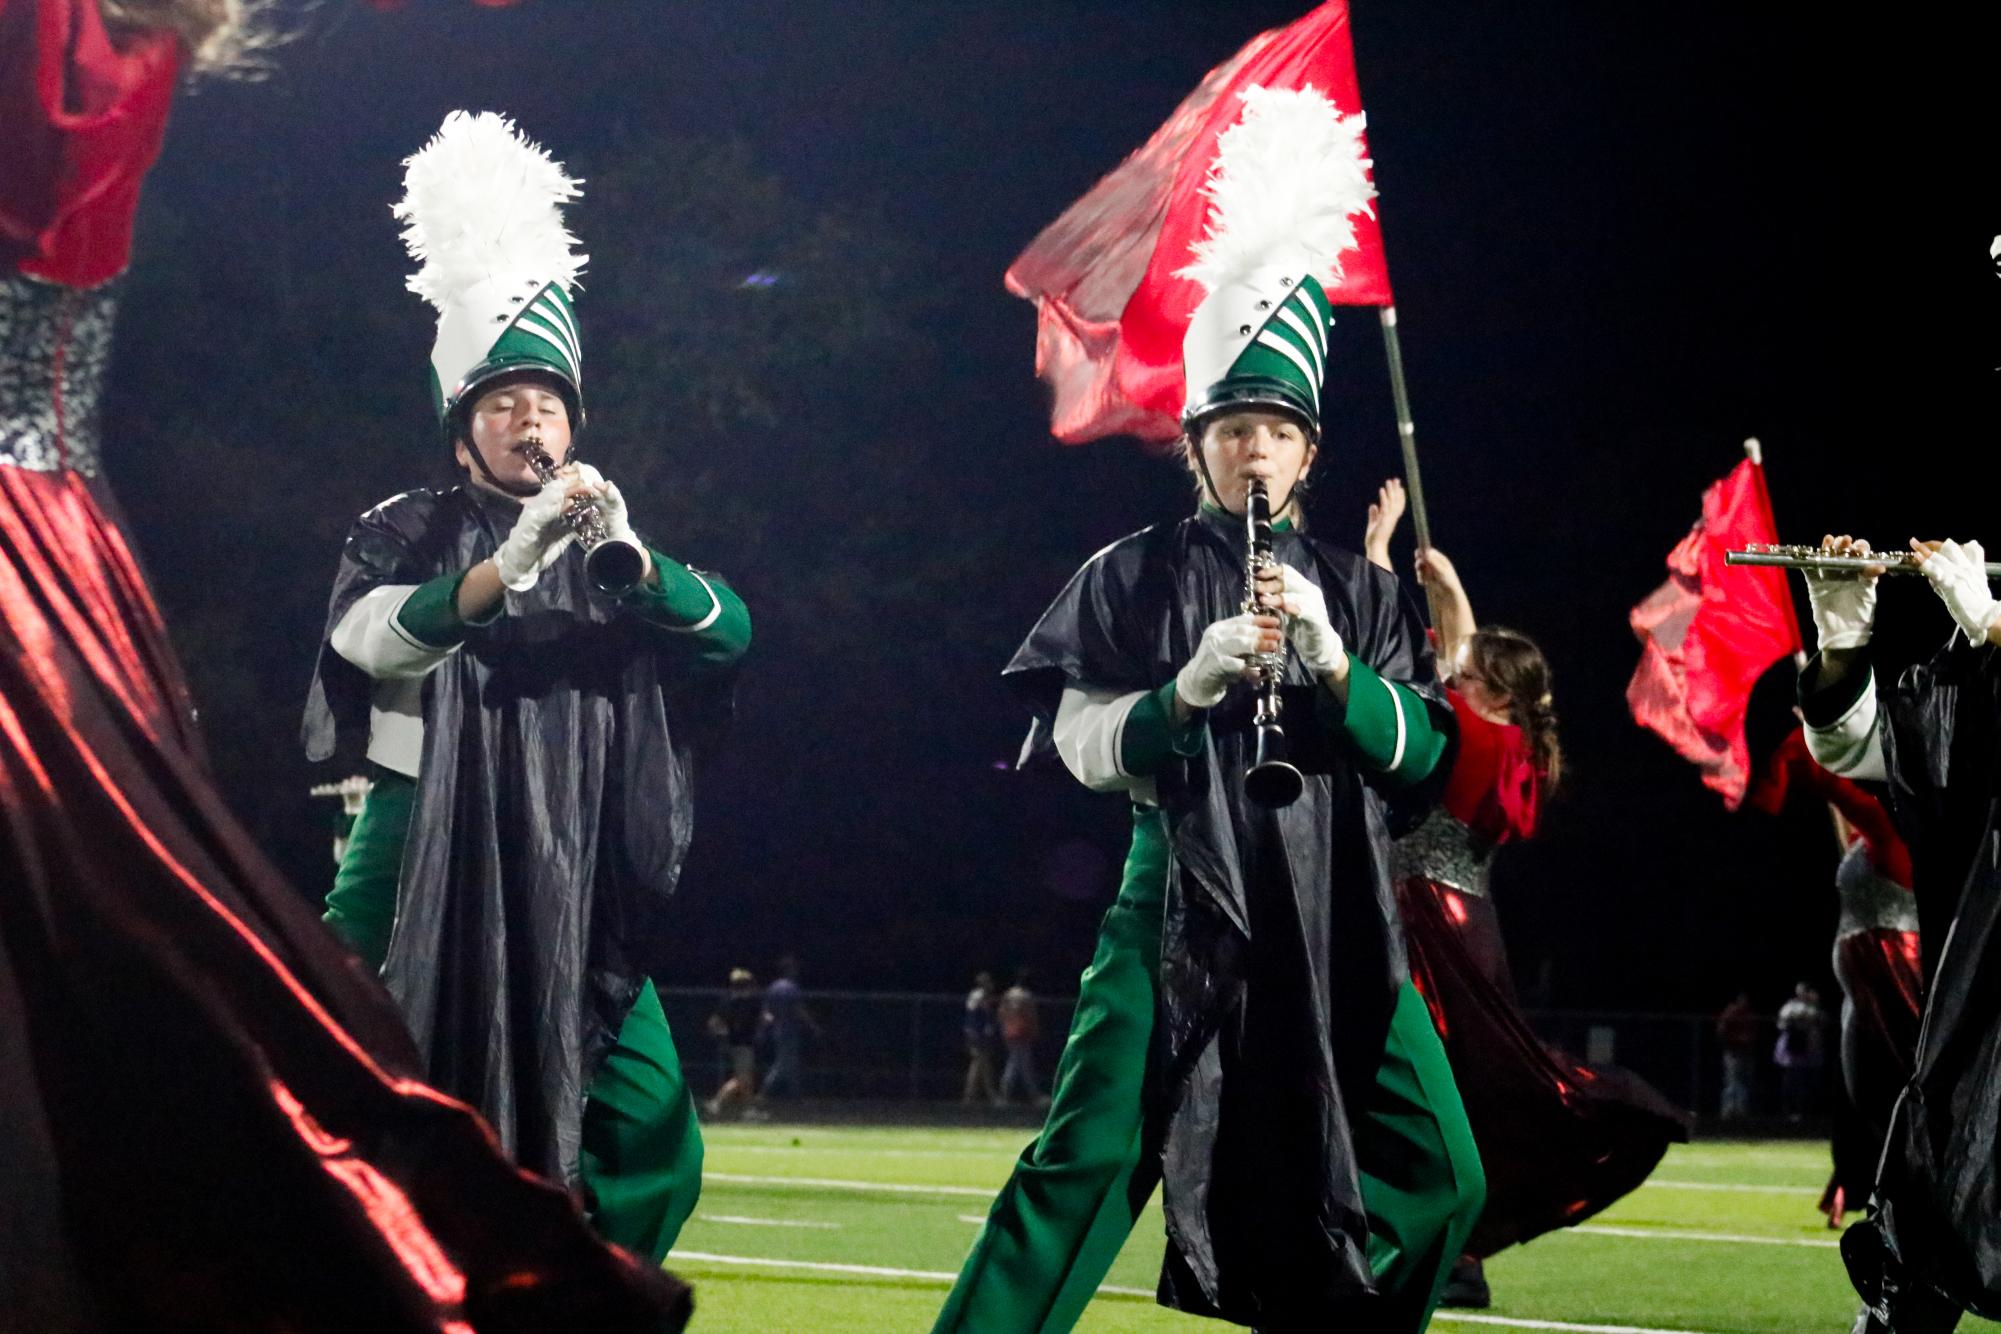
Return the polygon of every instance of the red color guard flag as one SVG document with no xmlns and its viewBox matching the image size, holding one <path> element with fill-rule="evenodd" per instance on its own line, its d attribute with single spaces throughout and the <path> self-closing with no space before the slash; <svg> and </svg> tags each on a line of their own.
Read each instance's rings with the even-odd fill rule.
<svg viewBox="0 0 2001 1334">
<path fill-rule="evenodd" d="M 1209 218 L 1209 202 L 1201 192 L 1216 156 L 1218 137 L 1242 116 L 1241 91 L 1252 86 L 1293 89 L 1311 85 L 1345 115 L 1361 113 L 1346 0 L 1329 0 L 1293 24 L 1261 34 L 1209 75 L 1145 144 L 1044 230 L 1007 270 L 1006 288 L 1038 306 L 1037 372 L 1054 390 L 1052 435 L 1071 445 L 1121 433 L 1161 442 L 1177 437 L 1186 393 L 1182 363 L 1183 338 L 1204 290 L 1192 279 L 1175 276 L 1189 264 Z M 1322 275 L 1332 304 L 1388 305 L 1392 301 L 1378 221 L 1370 214 L 1355 218 L 1356 246 L 1341 256 L 1341 276 Z"/>
<path fill-rule="evenodd" d="M 1761 468 L 1747 459 L 1704 493 L 1702 517 L 1667 557 L 1670 579 L 1630 612 L 1629 621 L 1642 646 L 1642 658 L 1626 692 L 1635 721 L 1655 732 L 1702 770 L 1704 784 L 1722 794 L 1730 810 L 1742 803 L 1748 780 L 1749 759 L 1743 721 L 1755 682 L 1776 661 L 1801 650 L 1801 634 L 1783 569 L 1725 565 L 1726 549 L 1778 541 Z"/>
</svg>

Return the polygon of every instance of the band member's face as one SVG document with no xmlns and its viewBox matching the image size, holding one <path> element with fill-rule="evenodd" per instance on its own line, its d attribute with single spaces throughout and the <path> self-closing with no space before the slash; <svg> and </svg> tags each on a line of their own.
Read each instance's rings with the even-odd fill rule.
<svg viewBox="0 0 2001 1334">
<path fill-rule="evenodd" d="M 1461 642 L 1447 683 L 1464 698 L 1475 714 L 1491 723 L 1511 723 L 1512 695 L 1486 679 L 1472 660 L 1469 642 Z"/>
<path fill-rule="evenodd" d="M 1224 414 L 1206 425 L 1200 444 L 1209 480 L 1216 492 L 1210 498 L 1229 513 L 1243 514 L 1250 479 L 1264 479 L 1274 515 L 1281 514 L 1292 498 L 1294 490 L 1309 468 L 1317 450 L 1298 421 L 1282 412 L 1244 411 Z"/>
<path fill-rule="evenodd" d="M 538 379 L 518 379 L 501 382 L 479 394 L 468 417 L 472 447 L 478 449 L 487 466 L 506 491 L 517 494 L 533 493 L 541 484 L 528 460 L 528 445 L 532 440 L 560 466 L 567 460 L 571 445 L 571 426 L 565 400 L 552 386 Z M 495 487 L 469 456 L 463 439 L 454 450 L 474 485 L 494 491 Z"/>
</svg>

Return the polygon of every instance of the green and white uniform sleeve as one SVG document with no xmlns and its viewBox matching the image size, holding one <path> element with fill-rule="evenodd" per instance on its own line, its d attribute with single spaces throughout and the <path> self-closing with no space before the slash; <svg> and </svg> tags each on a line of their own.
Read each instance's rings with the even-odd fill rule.
<svg viewBox="0 0 2001 1334">
<path fill-rule="evenodd" d="M 1831 773 L 1848 778 L 1882 780 L 1886 775 L 1874 671 L 1866 656 L 1837 686 L 1820 686 L 1822 658 L 1817 654 L 1800 677 L 1799 695 L 1807 749 L 1815 761 Z"/>
<path fill-rule="evenodd" d="M 1430 776 L 1447 748 L 1448 735 L 1438 726 L 1425 699 L 1407 687 L 1384 679 L 1352 653 L 1346 710 L 1330 692 L 1320 690 L 1317 703 L 1324 723 L 1341 731 L 1366 768 L 1384 777 L 1392 786 L 1410 787 Z"/>
<path fill-rule="evenodd" d="M 1153 777 L 1171 758 L 1200 755 L 1206 728 L 1204 711 L 1185 724 L 1177 724 L 1174 717 L 1175 686 L 1170 682 L 1156 690 L 1122 693 L 1080 686 L 1065 687 L 1052 728 L 1052 740 L 1063 763 L 1081 783 L 1095 791 L 1126 791 L 1150 805 L 1154 799 Z"/>
<path fill-rule="evenodd" d="M 381 585 L 361 597 L 345 614 L 332 633 L 331 646 L 342 657 L 377 680 L 421 678 L 442 663 L 463 640 L 467 627 L 456 611 L 457 590 L 464 575 L 462 571 L 418 585 Z"/>
<path fill-rule="evenodd" d="M 422 748 L 422 679 L 456 651 L 470 626 L 457 612 L 457 592 L 465 572 L 460 571 L 417 585 L 383 585 L 368 592 L 351 607 L 335 628 L 330 643 L 337 653 L 373 678 L 368 759 L 407 778 L 417 776 Z"/>
<path fill-rule="evenodd" d="M 646 622 L 674 636 L 684 637 L 700 662 L 714 666 L 727 666 L 743 656 L 752 638 L 749 612 L 740 597 L 721 578 L 696 571 L 657 551 L 649 548 L 659 585 L 641 584 L 624 598 Z"/>
</svg>

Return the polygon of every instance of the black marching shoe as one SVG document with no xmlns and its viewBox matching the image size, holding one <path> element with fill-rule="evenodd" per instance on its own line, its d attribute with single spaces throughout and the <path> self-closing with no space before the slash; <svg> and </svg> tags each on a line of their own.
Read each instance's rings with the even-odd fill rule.
<svg viewBox="0 0 2001 1334">
<path fill-rule="evenodd" d="M 1485 1278 L 1482 1262 L 1475 1258 L 1463 1256 L 1452 1266 L 1440 1300 L 1441 1307 L 1467 1309 L 1483 1309 L 1491 1306 L 1491 1291 Z"/>
</svg>

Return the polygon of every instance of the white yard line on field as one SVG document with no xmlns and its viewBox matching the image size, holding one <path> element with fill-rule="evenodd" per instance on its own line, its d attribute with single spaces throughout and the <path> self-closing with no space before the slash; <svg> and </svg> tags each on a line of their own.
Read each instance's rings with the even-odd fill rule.
<svg viewBox="0 0 2001 1334">
<path fill-rule="evenodd" d="M 1558 1230 L 1547 1235 L 1558 1235 L 1565 1233 L 1662 1240 L 1676 1240 L 1773 1245 L 1835 1249 L 1840 1245 L 1838 1239 L 1789 1238 L 1689 1230 L 1582 1224 Z"/>
<path fill-rule="evenodd" d="M 696 1216 L 696 1221 L 737 1225 L 746 1225 L 831 1230 L 838 1230 L 842 1225 L 834 1222 L 778 1219 L 731 1215 L 701 1213 Z"/>
<path fill-rule="evenodd" d="M 987 1216 L 981 1215 L 975 1215 L 961 1214 L 957 1216 L 959 1222 L 970 1224 L 979 1225 L 983 1225 L 988 1221 Z"/>
<path fill-rule="evenodd" d="M 704 1171 L 704 1182 L 757 1185 L 778 1185 L 872 1192 L 966 1196 L 990 1199 L 997 1193 L 997 1188 L 876 1182 L 800 1177 L 785 1175 L 750 1175 Z"/>
<path fill-rule="evenodd" d="M 1824 1188 L 1811 1186 L 1768 1185 L 1700 1182 L 1651 1178 L 1643 1183 L 1643 1187 L 1652 1187 L 1698 1191 L 1800 1195 L 1819 1196 Z"/>
<path fill-rule="evenodd" d="M 670 1253 L 669 1263 L 699 1263 L 758 1268 L 789 1269 L 880 1278 L 911 1279 L 948 1285 L 956 1281 L 957 1273 L 844 1263 L 801 1261 L 727 1255 L 677 1249 Z M 1439 1311 L 1433 1319 L 1514 1329 L 1554 1331 L 1564 1334 L 1699 1334 L 1703 1332 L 1639 1326 L 1580 1323 Z M 1099 1294 L 1150 1298 L 1155 1295 L 1152 1289 L 1104 1285 L 1097 1288 Z"/>
<path fill-rule="evenodd" d="M 802 1261 L 727 1255 L 678 1249 L 671 1252 L 674 1261 L 718 1264 L 735 1266 L 792 1269 L 873 1277 L 911 1279 L 948 1284 L 957 1280 L 957 1274 L 943 1271 L 927 1271 L 881 1266 L 846 1263 Z"/>
<path fill-rule="evenodd" d="M 1565 1334 L 1701 1334 L 1701 1332 L 1640 1326 L 1582 1323 L 1474 1314 L 1440 1309 L 1433 1317 L 1433 1322 L 1457 1322 L 1517 1329 L 1561 1331 Z"/>
</svg>

